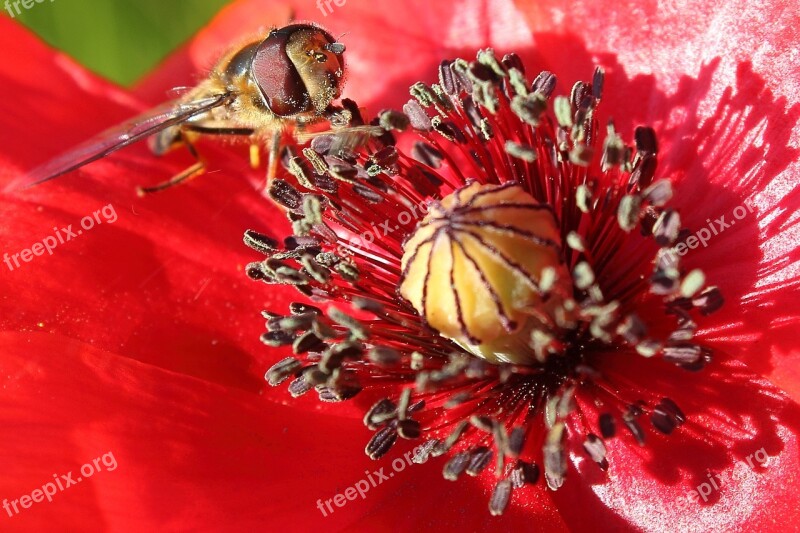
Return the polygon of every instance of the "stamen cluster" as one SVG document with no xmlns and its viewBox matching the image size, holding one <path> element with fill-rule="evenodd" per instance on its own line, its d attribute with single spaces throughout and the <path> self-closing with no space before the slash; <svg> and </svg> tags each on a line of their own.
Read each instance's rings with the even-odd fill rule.
<svg viewBox="0 0 800 533">
<path fill-rule="evenodd" d="M 291 347 L 293 354 L 274 365 L 265 376 L 272 386 L 288 380 L 293 397 L 315 390 L 322 401 L 342 401 L 367 392 L 383 395 L 365 414 L 364 423 L 374 434 L 365 451 L 374 460 L 386 454 L 398 438 L 426 440 L 416 460 L 450 454 L 442 470 L 446 480 L 483 473 L 493 461 L 496 485 L 488 507 L 494 515 L 505 511 L 514 490 L 537 481 L 540 471 L 553 491 L 564 483 L 569 443 L 579 436 L 586 454 L 604 470 L 609 467 L 606 444 L 620 421 L 639 445 L 645 442 L 644 416 L 659 433 L 670 434 L 687 420 L 675 401 L 613 375 L 603 364 L 607 357 L 627 357 L 641 365 L 656 357 L 694 371 L 710 362 L 711 350 L 694 341 L 697 315 L 706 315 L 723 305 L 718 288 L 707 285 L 702 271 L 683 272 L 671 248 L 682 235 L 679 213 L 667 207 L 673 191 L 669 180 L 655 180 L 658 148 L 653 129 L 637 127 L 634 147 L 625 144 L 610 121 L 600 142 L 597 115 L 605 75 L 597 68 L 590 83 L 576 82 L 569 96 L 553 96 L 557 78 L 544 71 L 528 83 L 520 59 L 511 53 L 499 61 L 491 50 L 483 50 L 473 62 L 459 60 L 442 62 L 438 85 L 415 84 L 403 111 L 384 111 L 372 123 L 386 131 L 380 138 L 358 135 L 364 123 L 357 105 L 345 99 L 341 115 L 347 126 L 317 138 L 298 155 L 290 150 L 284 156 L 285 178 L 273 182 L 269 195 L 286 210 L 295 232 L 281 241 L 248 230 L 244 241 L 267 257 L 248 266 L 249 277 L 273 285 L 292 285 L 306 298 L 330 306 L 293 303 L 288 314 L 265 312 L 267 332 L 261 338 L 269 347 Z M 435 233 L 442 236 L 442 256 L 434 262 L 433 243 L 425 263 L 415 262 L 410 251 Z M 472 282 L 483 301 L 468 301 L 489 324 L 483 328 L 464 311 Z M 485 192 L 479 220 L 464 210 L 479 189 Z M 521 210 L 547 212 L 547 221 L 531 225 L 518 215 Z M 394 134 L 405 130 L 415 140 L 409 150 L 399 148 Z M 413 263 L 415 282 L 402 288 Z M 517 242 L 525 253 L 513 253 Z"/>
</svg>

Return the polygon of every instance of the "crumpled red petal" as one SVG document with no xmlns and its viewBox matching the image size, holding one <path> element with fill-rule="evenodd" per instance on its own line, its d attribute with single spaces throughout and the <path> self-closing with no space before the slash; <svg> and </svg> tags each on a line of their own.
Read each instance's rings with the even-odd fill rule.
<svg viewBox="0 0 800 533">
<path fill-rule="evenodd" d="M 116 454 L 121 469 L 72 489 L 77 493 L 16 518 L 79 525 L 79 518 L 95 512 L 113 529 L 161 526 L 261 526 L 265 521 L 291 529 L 299 524 L 339 527 L 514 527 L 585 530 L 598 526 L 651 529 L 678 524 L 690 530 L 712 525 L 768 524 L 773 510 L 794 518 L 794 497 L 783 486 L 796 481 L 796 415 L 783 396 L 742 368 L 723 366 L 714 372 L 732 375 L 719 394 L 767 405 L 762 416 L 780 418 L 767 429 L 757 426 L 733 456 L 738 459 L 762 446 L 777 457 L 763 472 L 748 475 L 693 519 L 668 507 L 705 464 L 695 459 L 689 474 L 679 469 L 686 440 L 667 441 L 639 455 L 627 452 L 612 467 L 620 483 L 591 485 L 573 474 L 555 499 L 563 511 L 560 518 L 548 494 L 532 490 L 500 520 L 486 516 L 486 486 L 441 481 L 439 463 L 428 462 L 328 518 L 310 517 L 317 498 L 331 497 L 381 465 L 362 458 L 359 445 L 340 436 L 366 433 L 356 421 L 265 404 L 240 390 L 258 391 L 268 355 L 253 334 L 261 307 L 284 307 L 295 295 L 255 290 L 240 270 L 252 257 L 239 245 L 243 229 L 273 227 L 279 216 L 251 186 L 261 177 L 247 170 L 243 157 L 211 146 L 208 157 L 223 171 L 142 202 L 134 197 L 133 185 L 158 181 L 181 169 L 186 160 L 156 161 L 139 146 L 40 189 L 3 199 L 2 234 L 9 250 L 20 250 L 109 203 L 117 207 L 119 221 L 98 227 L 0 279 L 2 330 L 54 332 L 58 337 L 13 334 L 3 337 L 3 373 L 14 387 L 13 407 L 3 411 L 10 427 L 19 428 L 19 449 L 4 448 L 6 463 L 16 461 L 2 494 L 21 494 L 49 480 L 52 470 L 69 470 L 109 449 Z M 799 398 L 798 352 L 792 334 L 797 324 L 797 133 L 799 76 L 786 51 L 797 39 L 788 3 L 771 1 L 758 25 L 744 0 L 711 5 L 634 2 L 613 11 L 588 2 L 517 2 L 534 33 L 532 37 L 510 1 L 405 2 L 380 11 L 366 1 L 351 0 L 324 19 L 310 3 L 295 4 L 298 19 L 318 19 L 335 33 L 348 32 L 349 94 L 363 105 L 389 107 L 406 101 L 405 87 L 420 79 L 432 80 L 439 61 L 488 45 L 520 52 L 530 69 L 552 68 L 562 79 L 561 91 L 589 74 L 595 62 L 609 67 L 605 108 L 628 138 L 635 124 L 653 123 L 662 141 L 663 174 L 681 178 L 678 201 L 686 221 L 699 229 L 708 217 L 727 215 L 756 192 L 757 211 L 687 258 L 722 285 L 729 302 L 704 335 L 723 347 L 721 359 L 740 359 Z M 0 20 L 0 46 L 25 52 L 5 55 L 0 65 L 0 82 L 13 97 L 0 101 L 0 117 L 21 127 L 0 129 L 0 183 L 141 108 L 137 101 L 158 102 L 169 87 L 188 84 L 238 32 L 283 22 L 289 4 L 250 0 L 234 3 L 190 44 L 138 87 L 136 100 L 47 49 L 14 24 Z M 708 467 L 725 472 L 732 464 L 717 448 L 694 447 L 711 458 Z M 124 478 L 125 457 L 144 474 Z M 76 420 L 75 407 L 85 405 L 85 416 Z M 714 376 L 705 374 L 706 386 L 714 388 Z M 275 433 L 282 424 L 291 438 Z M 46 462 L 32 451 L 47 450 Z M 753 419 L 733 420 L 749 428 Z M 96 346 L 96 352 L 68 337 Z"/>
<path fill-rule="evenodd" d="M 0 494 L 12 501 L 71 471 L 77 481 L 81 466 L 110 452 L 118 467 L 97 469 L 93 475 L 16 515 L 0 517 L 4 528 L 85 530 L 90 516 L 92 530 L 137 531 L 159 529 L 238 531 L 263 528 L 265 524 L 280 531 L 343 530 L 414 530 L 438 523 L 455 529 L 500 527 L 521 529 L 534 520 L 565 532 L 550 498 L 514 509 L 500 519 L 492 519 L 486 508 L 486 495 L 474 484 L 455 483 L 443 491 L 431 492 L 431 486 L 442 482 L 439 462 L 392 467 L 392 458 L 372 462 L 343 435 L 366 437 L 369 432 L 356 420 L 276 405 L 265 405 L 259 396 L 148 365 L 59 336 L 36 333 L 1 333 L 0 338 L 1 367 L 6 393 L 0 423 L 14 439 L 7 439 L 0 451 L 5 471 L 0 483 Z M 316 500 L 325 501 L 370 477 L 376 482 L 364 494 L 323 516 Z M 374 473 L 381 469 L 387 480 Z"/>
<path fill-rule="evenodd" d="M 621 356 L 607 365 L 617 378 L 648 386 L 676 402 L 687 415 L 688 422 L 672 435 L 664 436 L 653 429 L 648 420 L 640 420 L 646 431 L 644 448 L 639 446 L 621 423 L 616 438 L 607 442 L 610 467 L 606 476 L 585 454 L 574 455 L 568 481 L 553 497 L 559 504 L 596 501 L 588 506 L 580 519 L 605 521 L 610 514 L 641 531 L 731 531 L 763 528 L 779 515 L 783 524 L 795 523 L 800 517 L 793 481 L 798 477 L 799 452 L 800 406 L 773 385 L 754 374 L 743 364 L 736 362 L 723 363 L 699 373 L 689 373 L 666 363 L 648 366 L 631 364 L 630 357 Z M 590 419 L 592 406 L 588 405 L 585 411 Z"/>
<path fill-rule="evenodd" d="M 800 393 L 797 371 L 798 349 L 792 334 L 800 323 L 800 280 L 800 228 L 797 215 L 800 195 L 796 187 L 800 174 L 797 126 L 800 121 L 800 69 L 791 54 L 800 36 L 791 2 L 774 0 L 757 5 L 741 0 L 728 0 L 714 5 L 698 1 L 684 2 L 626 1 L 611 10 L 603 4 L 554 0 L 515 2 L 531 27 L 540 65 L 566 75 L 567 80 L 577 79 L 596 63 L 609 67 L 603 109 L 612 114 L 619 129 L 628 134 L 636 124 L 653 124 L 660 139 L 660 175 L 680 180 L 675 199 L 685 225 L 695 233 L 706 228 L 712 237 L 685 256 L 687 268 L 699 267 L 723 290 L 727 303 L 721 312 L 705 321 L 707 340 L 720 343 L 731 357 L 745 362 L 756 372 L 772 380 L 798 400 Z M 751 201 L 756 210 L 737 220 L 733 211 Z"/>
</svg>

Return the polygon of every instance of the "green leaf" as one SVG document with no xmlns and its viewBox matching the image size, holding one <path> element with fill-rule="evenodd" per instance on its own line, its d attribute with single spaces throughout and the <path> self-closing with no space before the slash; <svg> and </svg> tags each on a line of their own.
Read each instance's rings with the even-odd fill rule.
<svg viewBox="0 0 800 533">
<path fill-rule="evenodd" d="M 228 0 L 182 0 L 178 2 L 167 2 L 162 0 L 50 0 L 34 3 L 26 10 L 21 1 L 12 0 L 9 4 L 15 19 L 30 28 L 51 45 L 63 51 L 91 70 L 122 85 L 131 85 L 208 22 Z M 16 1 L 19 14 L 14 7 Z M 8 9 L 0 3 L 3 10 Z"/>
</svg>

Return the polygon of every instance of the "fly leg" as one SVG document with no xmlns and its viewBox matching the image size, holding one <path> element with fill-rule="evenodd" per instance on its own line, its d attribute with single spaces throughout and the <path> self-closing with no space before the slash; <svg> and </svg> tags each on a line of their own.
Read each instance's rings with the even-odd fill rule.
<svg viewBox="0 0 800 533">
<path fill-rule="evenodd" d="M 277 174 L 281 148 L 282 130 L 277 129 L 272 132 L 271 140 L 269 150 L 269 161 L 267 167 L 265 190 L 269 189 Z"/>
<path fill-rule="evenodd" d="M 188 181 L 204 173 L 206 166 L 189 137 L 189 133 L 205 135 L 252 136 L 253 130 L 248 128 L 226 127 L 211 127 L 192 124 L 183 124 L 173 144 L 185 145 L 190 153 L 196 161 L 193 165 L 166 181 L 151 187 L 137 187 L 137 193 L 141 196 L 165 190 L 174 186 Z M 253 161 L 254 151 L 251 145 L 251 164 Z M 257 162 L 257 146 L 255 153 Z"/>
<path fill-rule="evenodd" d="M 201 159 L 194 145 L 183 135 L 182 142 L 196 161 L 192 166 L 174 176 L 168 180 L 153 186 L 143 187 L 137 187 L 137 195 L 143 196 L 165 190 L 181 183 L 183 183 L 204 173 L 206 168 L 205 164 Z"/>
</svg>

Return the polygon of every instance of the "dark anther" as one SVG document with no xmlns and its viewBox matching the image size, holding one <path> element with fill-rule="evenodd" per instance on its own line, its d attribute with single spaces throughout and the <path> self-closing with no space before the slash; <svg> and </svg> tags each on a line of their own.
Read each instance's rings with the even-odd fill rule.
<svg viewBox="0 0 800 533">
<path fill-rule="evenodd" d="M 364 348 L 362 344 L 355 341 L 345 341 L 330 347 L 329 352 L 333 354 L 337 357 L 341 357 L 343 359 L 357 360 L 364 354 Z"/>
<path fill-rule="evenodd" d="M 467 142 L 462 131 L 458 128 L 450 121 L 442 121 L 439 117 L 435 117 L 432 121 L 433 128 L 444 137 L 452 142 L 457 142 L 461 144 L 466 144 Z"/>
<path fill-rule="evenodd" d="M 293 343 L 293 352 L 298 355 L 304 354 L 310 352 L 317 352 L 325 349 L 326 345 L 313 331 L 307 331 L 296 339 Z"/>
<path fill-rule="evenodd" d="M 393 146 L 387 146 L 375 153 L 371 158 L 378 165 L 383 168 L 387 168 L 396 164 L 399 159 L 399 154 L 397 149 Z"/>
<path fill-rule="evenodd" d="M 321 135 L 312 139 L 310 147 L 316 152 L 321 155 L 328 155 L 331 148 L 334 144 L 336 137 L 333 135 Z M 298 163 L 306 161 L 299 157 L 295 157 Z"/>
<path fill-rule="evenodd" d="M 466 473 L 471 476 L 476 476 L 482 472 L 488 465 L 492 459 L 493 453 L 491 449 L 484 446 L 475 448 L 471 453 L 469 461 L 466 469 Z"/>
<path fill-rule="evenodd" d="M 679 407 L 674 401 L 668 398 L 662 398 L 660 403 L 660 407 L 666 411 L 667 413 L 677 421 L 679 425 L 684 423 L 686 420 L 686 416 Z"/>
<path fill-rule="evenodd" d="M 300 236 L 295 235 L 284 238 L 284 243 L 287 250 L 300 250 L 307 251 L 310 253 L 319 253 L 320 239 L 314 236 Z"/>
<path fill-rule="evenodd" d="M 264 254 L 268 254 L 278 250 L 278 243 L 273 239 L 255 231 L 251 230 L 247 230 L 244 234 L 244 243 L 249 247 Z"/>
<path fill-rule="evenodd" d="M 384 111 L 379 114 L 379 125 L 386 130 L 405 131 L 408 127 L 410 123 L 410 119 L 405 114 L 392 110 Z"/>
<path fill-rule="evenodd" d="M 272 366 L 265 374 L 265 378 L 270 386 L 277 386 L 291 376 L 297 373 L 302 367 L 300 361 L 291 357 L 287 357 Z"/>
<path fill-rule="evenodd" d="M 518 70 L 521 74 L 525 73 L 524 65 L 522 61 L 518 55 L 514 53 L 510 53 L 503 56 L 502 63 L 506 69 L 511 70 L 512 68 Z"/>
<path fill-rule="evenodd" d="M 663 348 L 664 358 L 666 361 L 678 364 L 691 364 L 696 362 L 700 359 L 701 353 L 701 347 L 697 345 L 688 343 L 681 343 Z"/>
<path fill-rule="evenodd" d="M 716 287 L 708 287 L 692 299 L 692 303 L 694 306 L 699 308 L 702 315 L 708 315 L 719 309 L 724 304 L 724 299 L 720 290 Z"/>
<path fill-rule="evenodd" d="M 281 331 L 273 331 L 262 334 L 260 338 L 261 342 L 270 347 L 278 347 L 292 345 L 296 337 L 297 336 L 289 332 Z"/>
<path fill-rule="evenodd" d="M 320 190 L 328 193 L 335 194 L 338 192 L 338 184 L 332 177 L 325 175 L 318 174 L 314 174 L 312 177 L 312 181 L 315 187 Z"/>
<path fill-rule="evenodd" d="M 400 362 L 401 355 L 398 351 L 388 347 L 380 346 L 375 346 L 368 352 L 367 357 L 370 361 L 381 366 L 393 366 Z"/>
<path fill-rule="evenodd" d="M 491 496 L 489 504 L 490 513 L 494 516 L 502 515 L 509 503 L 512 491 L 512 485 L 510 480 L 505 479 L 498 482 Z"/>
<path fill-rule="evenodd" d="M 270 331 L 280 330 L 293 332 L 300 330 L 307 330 L 312 326 L 315 315 L 312 313 L 307 313 L 303 314 L 295 315 L 284 317 L 274 318 L 268 321 L 267 326 Z"/>
<path fill-rule="evenodd" d="M 637 151 L 641 154 L 647 153 L 653 155 L 657 154 L 658 148 L 655 132 L 652 128 L 648 127 L 640 126 L 635 129 L 635 143 Z"/>
<path fill-rule="evenodd" d="M 285 181 L 280 179 L 273 180 L 273 182 L 268 191 L 269 196 L 276 202 L 290 210 L 299 210 L 302 206 L 302 195 L 292 185 Z"/>
<path fill-rule="evenodd" d="M 355 296 L 357 297 L 353 297 L 352 304 L 356 309 L 367 311 L 377 315 L 380 315 L 384 313 L 384 308 L 382 304 L 377 301 L 372 299 L 359 296 Z"/>
<path fill-rule="evenodd" d="M 583 444 L 584 449 L 594 462 L 596 462 L 602 470 L 607 470 L 608 466 L 608 462 L 606 458 L 606 448 L 604 442 L 596 435 L 592 434 L 588 434 L 586 439 Z"/>
<path fill-rule="evenodd" d="M 314 306 L 300 302 L 293 302 L 289 304 L 290 313 L 293 315 L 301 315 L 312 314 L 317 316 L 322 315 L 322 310 Z"/>
<path fill-rule="evenodd" d="M 364 125 L 364 121 L 358 104 L 354 101 L 350 99 L 344 98 L 341 103 L 343 108 L 349 112 L 351 116 L 351 125 L 356 126 Z"/>
<path fill-rule="evenodd" d="M 711 362 L 712 358 L 712 352 L 707 348 L 703 347 L 701 350 L 701 354 L 699 358 L 695 362 L 691 363 L 687 363 L 679 364 L 680 367 L 686 370 L 695 372 L 703 369 L 707 364 Z"/>
<path fill-rule="evenodd" d="M 661 432 L 668 435 L 677 427 L 676 421 L 671 416 L 658 406 L 654 410 L 651 416 L 651 421 L 654 427 Z"/>
<path fill-rule="evenodd" d="M 590 87 L 585 83 L 578 81 L 573 86 L 570 98 L 571 103 L 574 110 L 586 110 L 591 105 L 591 101 Z M 582 122 L 580 119 L 578 123 Z"/>
<path fill-rule="evenodd" d="M 637 183 L 642 188 L 648 187 L 651 183 L 656 171 L 657 163 L 657 159 L 652 155 L 646 154 L 637 163 L 631 175 L 630 180 L 631 183 Z"/>
<path fill-rule="evenodd" d="M 443 477 L 448 480 L 453 481 L 457 480 L 460 475 L 465 471 L 470 462 L 470 452 L 466 451 L 463 451 L 456 454 L 447 462 L 443 468 Z"/>
<path fill-rule="evenodd" d="M 532 83 L 532 91 L 542 94 L 545 98 L 549 98 L 552 94 L 555 88 L 557 81 L 557 77 L 551 72 L 542 70 Z"/>
<path fill-rule="evenodd" d="M 326 373 L 319 369 L 318 365 L 313 365 L 306 368 L 303 372 L 303 379 L 313 386 L 318 386 L 323 384 L 327 382 L 330 376 Z"/>
<path fill-rule="evenodd" d="M 466 95 L 461 101 L 462 106 L 474 129 L 480 129 L 483 118 L 471 95 Z"/>
<path fill-rule="evenodd" d="M 424 131 L 430 131 L 432 127 L 430 118 L 420 104 L 415 100 L 409 100 L 409 102 L 404 105 L 403 110 L 407 117 L 412 127 L 417 130 Z"/>
<path fill-rule="evenodd" d="M 525 441 L 526 431 L 525 427 L 518 426 L 512 429 L 511 433 L 509 435 L 506 452 L 510 457 L 517 458 L 521 453 Z"/>
<path fill-rule="evenodd" d="M 397 406 L 391 400 L 384 398 L 375 403 L 366 413 L 363 420 L 365 426 L 371 430 L 375 430 L 382 425 L 396 417 L 396 410 Z"/>
<path fill-rule="evenodd" d="M 653 233 L 656 243 L 662 247 L 671 246 L 677 240 L 681 227 L 680 215 L 675 210 L 665 210 L 659 217 L 653 227 Z"/>
<path fill-rule="evenodd" d="M 543 447 L 543 453 L 544 469 L 546 481 L 551 490 L 556 490 L 562 486 L 567 469 L 565 447 L 566 436 L 565 427 L 563 422 L 559 422 L 550 429 Z"/>
<path fill-rule="evenodd" d="M 458 93 L 460 88 L 456 79 L 455 78 L 456 75 L 452 68 L 452 61 L 444 60 L 439 67 L 439 76 L 440 84 L 446 93 L 451 96 L 456 96 Z"/>
<path fill-rule="evenodd" d="M 246 274 L 250 279 L 258 281 L 272 281 L 272 276 L 265 271 L 263 262 L 255 262 L 247 265 L 245 269 Z"/>
<path fill-rule="evenodd" d="M 411 419 L 399 420 L 397 424 L 397 429 L 399 436 L 405 439 L 414 439 L 418 438 L 421 434 L 421 428 L 420 423 Z"/>
<path fill-rule="evenodd" d="M 635 418 L 641 415 L 641 409 L 635 406 L 631 406 L 627 412 L 623 416 L 623 420 L 626 426 L 637 441 L 639 445 L 644 445 L 645 439 L 645 435 L 643 429 Z"/>
<path fill-rule="evenodd" d="M 600 433 L 604 439 L 609 439 L 617 434 L 617 427 L 614 421 L 614 417 L 609 413 L 603 413 L 600 417 Z"/>
<path fill-rule="evenodd" d="M 596 67 L 593 76 L 592 81 L 592 85 L 593 97 L 598 101 L 601 99 L 604 85 L 604 70 L 600 67 Z"/>
<path fill-rule="evenodd" d="M 493 83 L 498 81 L 498 77 L 492 68 L 484 64 L 477 62 L 470 63 L 469 73 L 472 78 L 480 82 L 484 82 Z"/>
<path fill-rule="evenodd" d="M 290 383 L 288 389 L 290 395 L 294 398 L 301 396 L 306 393 L 314 387 L 302 376 L 299 376 Z"/>
</svg>

